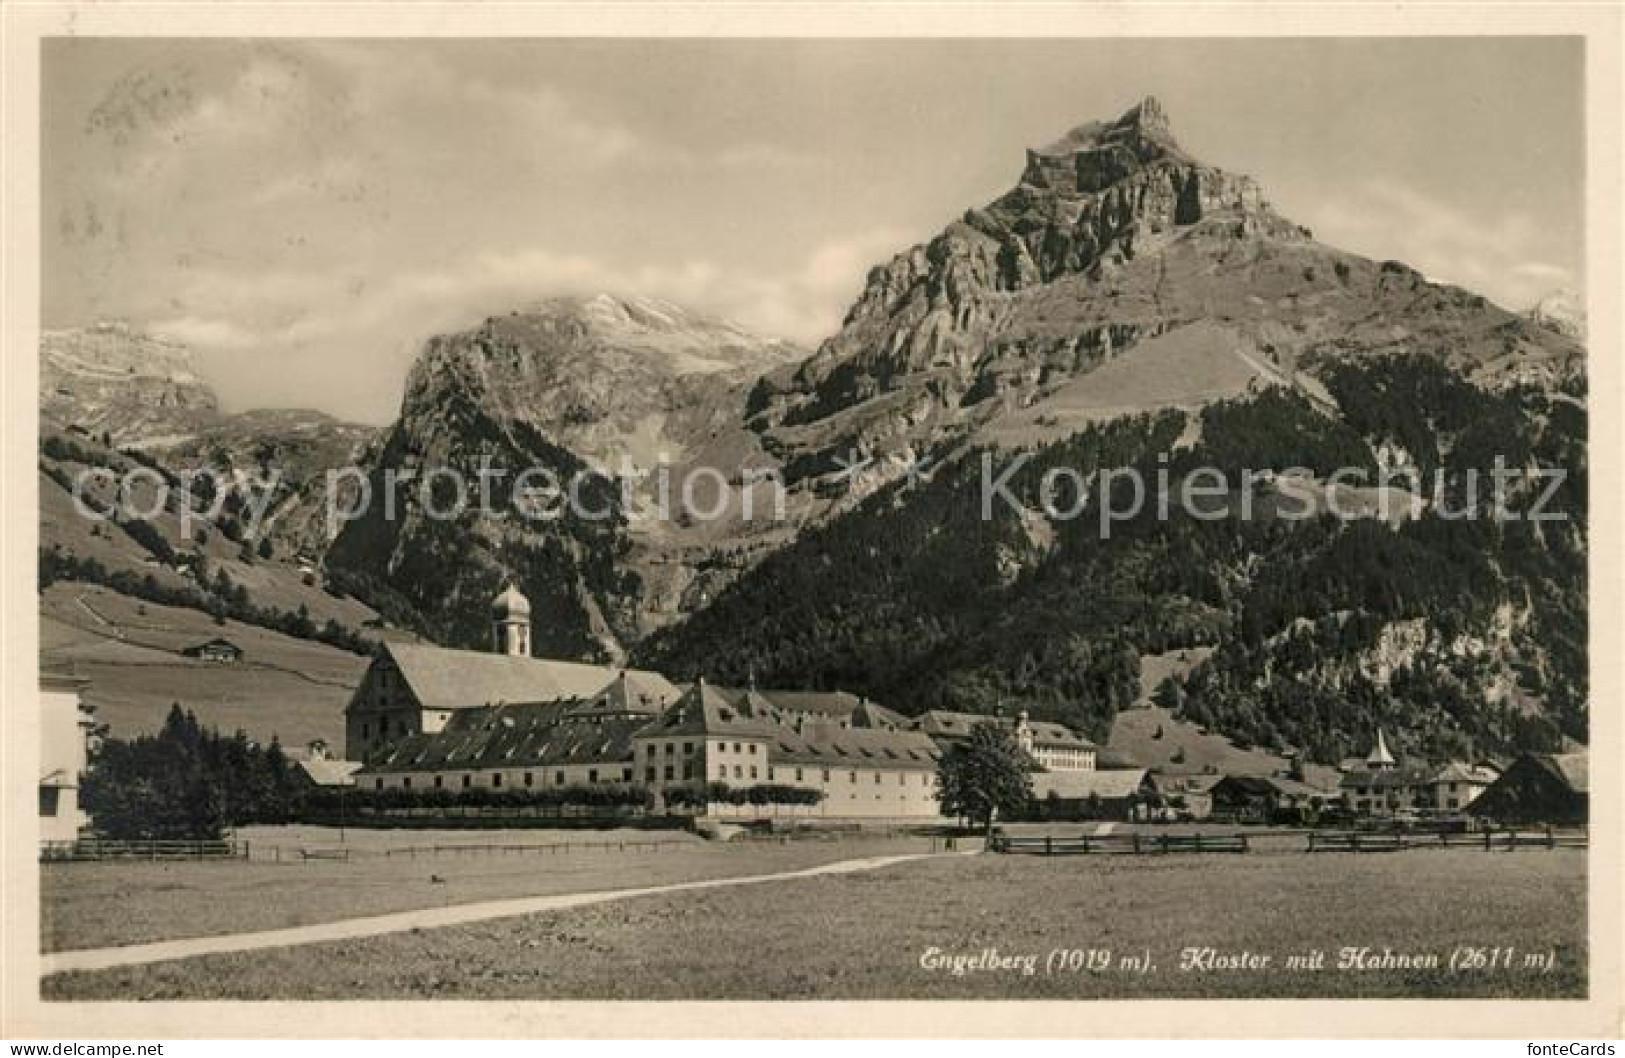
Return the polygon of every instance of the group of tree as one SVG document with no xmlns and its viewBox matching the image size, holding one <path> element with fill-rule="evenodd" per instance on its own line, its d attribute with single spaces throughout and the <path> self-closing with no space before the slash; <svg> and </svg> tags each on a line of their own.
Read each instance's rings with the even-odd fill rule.
<svg viewBox="0 0 1625 1058">
<path fill-rule="evenodd" d="M 286 823 L 298 812 L 305 785 L 275 740 L 265 747 L 251 741 L 241 732 L 226 737 L 199 724 L 195 716 L 174 705 L 159 733 L 130 740 L 102 739 L 82 786 L 83 804 L 101 835 L 121 839 L 218 839 L 226 828 L 253 823 Z"/>
<path fill-rule="evenodd" d="M 702 807 L 707 804 L 750 805 L 815 805 L 824 801 L 824 792 L 812 788 L 776 783 L 761 783 L 748 786 L 733 786 L 725 782 L 713 781 L 702 787 L 676 787 L 664 792 L 666 804 L 676 807 Z"/>
<path fill-rule="evenodd" d="M 75 581 L 102 585 L 134 598 L 163 605 L 198 610 L 213 616 L 219 624 L 229 619 L 277 631 L 290 636 L 321 642 L 356 654 L 369 655 L 376 645 L 374 640 L 332 618 L 318 625 L 304 603 L 294 612 L 254 604 L 246 587 L 232 579 L 225 569 L 217 569 L 211 577 L 201 568 L 196 582 L 178 585 L 161 582 L 155 575 L 124 569 L 110 569 L 95 556 L 81 558 L 55 545 L 39 549 L 38 582 L 41 591 L 60 581 Z"/>
</svg>

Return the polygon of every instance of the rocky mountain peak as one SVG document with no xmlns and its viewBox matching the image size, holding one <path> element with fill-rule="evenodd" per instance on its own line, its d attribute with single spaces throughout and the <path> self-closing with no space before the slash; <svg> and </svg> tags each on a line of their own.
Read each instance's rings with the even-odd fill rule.
<svg viewBox="0 0 1625 1058">
<path fill-rule="evenodd" d="M 1148 96 L 1112 122 L 1089 122 L 1076 127 L 1047 147 L 1029 151 L 1021 184 L 1071 194 L 1086 194 L 1097 191 L 1152 163 L 1165 160 L 1187 163 L 1192 161 L 1175 140 L 1165 111 L 1155 97 Z"/>
<path fill-rule="evenodd" d="M 599 293 L 548 297 L 486 319 L 472 329 L 430 337 L 409 374 L 402 409 L 401 428 L 413 436 L 414 451 L 431 452 L 449 428 L 452 408 L 473 408 L 492 424 L 523 423 L 596 465 L 613 469 L 626 457 L 643 466 L 665 456 L 679 456 L 712 428 L 712 416 L 730 408 L 735 421 L 749 383 L 759 374 L 805 356 L 805 351 L 784 340 L 759 335 L 737 324 L 660 299 Z"/>
<path fill-rule="evenodd" d="M 1566 289 L 1558 289 L 1542 297 L 1525 314 L 1531 321 L 1556 333 L 1581 342 L 1586 338 L 1586 315 L 1583 303 L 1576 292 Z"/>
<path fill-rule="evenodd" d="M 956 445 L 969 434 L 1015 444 L 1064 432 L 1086 417 L 1159 407 L 1198 404 L 1266 385 L 1308 386 L 1298 361 L 1347 357 L 1357 350 L 1421 343 L 1473 373 L 1536 380 L 1560 377 L 1581 354 L 1559 336 L 1555 308 L 1534 319 L 1544 327 L 1505 331 L 1516 320 L 1467 291 L 1435 286 L 1398 261 L 1372 262 L 1314 242 L 1311 233 L 1276 212 L 1253 177 L 1204 164 L 1177 144 L 1162 104 L 1148 96 L 1113 119 L 1081 124 L 1045 148 L 1028 150 L 1019 181 L 1008 193 L 950 223 L 939 235 L 873 269 L 838 332 L 795 371 L 767 375 L 752 393 L 749 411 L 766 447 L 811 478 L 834 464 L 832 453 L 853 450 L 893 453 Z"/>
<path fill-rule="evenodd" d="M 453 338 L 471 339 L 457 346 L 465 356 L 472 347 L 491 352 L 523 347 L 538 355 L 542 367 L 579 362 L 582 358 L 636 361 L 642 369 L 670 376 L 741 372 L 758 373 L 805 354 L 789 343 L 753 332 L 741 325 L 661 299 L 598 293 L 546 297 L 505 314 L 490 317 L 474 330 Z"/>
<path fill-rule="evenodd" d="M 1178 146 L 1161 103 L 1149 95 L 1111 120 L 1082 123 L 1045 148 L 1029 149 L 1017 186 L 984 207 L 970 210 L 929 243 L 906 251 L 873 271 L 842 327 L 784 386 L 769 378 L 753 398 L 753 410 L 792 427 L 828 418 L 845 409 L 929 378 L 918 396 L 904 400 L 887 429 L 913 430 L 925 419 L 962 418 L 961 410 L 1009 388 L 1011 378 L 1050 383 L 1091 368 L 1117 349 L 1170 324 L 1156 305 L 1096 303 L 1096 311 L 1082 311 L 1129 269 L 1141 269 L 1167 250 L 1234 261 L 1260 244 L 1304 243 L 1309 233 L 1274 212 L 1253 178 L 1204 165 Z M 1065 282 L 1069 290 L 1036 314 L 1045 291 Z"/>
</svg>

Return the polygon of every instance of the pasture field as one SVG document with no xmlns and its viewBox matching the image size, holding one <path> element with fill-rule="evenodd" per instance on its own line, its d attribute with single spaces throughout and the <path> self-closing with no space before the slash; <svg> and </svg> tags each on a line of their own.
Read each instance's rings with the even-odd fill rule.
<svg viewBox="0 0 1625 1058">
<path fill-rule="evenodd" d="M 85 696 L 113 737 L 127 739 L 159 731 L 173 702 L 196 713 L 200 721 L 228 735 L 240 729 L 262 743 L 278 736 L 285 748 L 299 748 L 318 737 L 337 747 L 343 746 L 343 710 L 370 660 L 333 647 L 230 620 L 219 626 L 202 611 L 144 602 L 97 585 L 61 581 L 42 594 L 40 604 L 40 664 L 43 669 L 70 672 L 91 681 Z M 245 648 L 244 661 L 223 665 L 182 657 L 181 648 L 222 635 Z"/>
<path fill-rule="evenodd" d="M 745 887 L 643 896 L 581 908 L 358 940 L 205 957 L 47 978 L 41 987 L 47 999 L 408 999 L 905 999 L 1508 997 L 1582 997 L 1586 992 L 1585 852 L 1568 850 L 1499 853 L 1454 849 L 1382 854 L 1114 857 L 935 856 L 858 874 L 777 881 Z M 1335 969 L 1340 949 L 1360 947 L 1446 961 L 1459 948 L 1512 950 L 1512 967 L 1455 972 L 1447 967 Z M 1049 953 L 1105 953 L 1106 966 L 1046 971 Z M 1240 967 L 1180 969 L 1182 949 L 1210 949 Z M 607 859 L 620 884 L 645 884 L 651 877 L 630 861 Z M 1285 967 L 1288 956 L 1327 953 L 1321 969 Z M 1029 976 L 1019 962 L 1030 954 L 1036 965 Z"/>
<path fill-rule="evenodd" d="M 368 831 L 349 828 L 342 847 L 331 828 L 299 827 L 249 829 L 252 860 L 71 862 L 41 864 L 41 950 L 58 951 L 289 927 L 392 912 L 518 897 L 588 892 L 777 872 L 859 857 L 931 851 L 930 838 L 882 837 L 825 841 L 709 843 L 686 832 L 637 830 L 601 831 Z M 349 847 L 350 860 L 300 859 L 301 848 L 329 850 Z M 478 845 L 563 846 L 569 851 L 477 851 Z M 264 858 L 279 847 L 280 860 Z"/>
</svg>

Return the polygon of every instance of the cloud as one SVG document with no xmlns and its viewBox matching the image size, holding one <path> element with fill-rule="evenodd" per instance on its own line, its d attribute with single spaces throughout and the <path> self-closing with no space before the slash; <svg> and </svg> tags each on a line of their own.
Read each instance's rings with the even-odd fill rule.
<svg viewBox="0 0 1625 1058">
<path fill-rule="evenodd" d="M 149 329 L 184 342 L 203 354 L 207 372 L 229 406 L 308 402 L 309 391 L 344 403 L 337 411 L 379 423 L 393 417 L 406 370 L 429 335 L 471 327 L 481 319 L 524 307 L 551 295 L 605 293 L 657 297 L 728 319 L 766 335 L 789 338 L 810 347 L 837 330 L 846 308 L 860 291 L 868 269 L 908 243 L 903 232 L 881 229 L 824 241 L 798 266 L 779 274 L 753 273 L 698 257 L 672 264 L 645 264 L 626 269 L 596 256 L 559 253 L 536 246 L 465 253 L 427 267 L 407 267 L 365 283 L 347 273 L 284 269 L 247 274 L 214 266 L 185 272 L 172 298 L 191 309 L 145 321 Z"/>
<path fill-rule="evenodd" d="M 168 338 L 195 348 L 229 351 L 249 351 L 264 345 L 265 335 L 228 320 L 187 315 L 157 320 L 148 325 L 147 329 L 157 336 Z"/>
</svg>

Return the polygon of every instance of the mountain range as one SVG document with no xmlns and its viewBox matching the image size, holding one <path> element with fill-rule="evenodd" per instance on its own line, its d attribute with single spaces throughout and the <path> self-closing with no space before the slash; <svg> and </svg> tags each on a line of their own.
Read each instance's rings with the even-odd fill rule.
<svg viewBox="0 0 1625 1058">
<path fill-rule="evenodd" d="M 60 456 L 66 429 L 167 467 L 295 465 L 272 518 L 267 562 L 316 563 L 325 582 L 387 626 L 454 645 L 486 645 L 486 601 L 510 579 L 532 599 L 539 654 L 644 663 L 680 675 L 852 689 L 904 710 L 1027 708 L 1104 738 L 1117 711 L 1142 700 L 1141 659 L 1199 647 L 1200 662 L 1157 688 L 1158 704 L 1244 745 L 1338 761 L 1381 723 L 1402 746 L 1430 754 L 1495 752 L 1585 738 L 1585 350 L 1577 302 L 1556 298 L 1520 315 L 1405 266 L 1342 252 L 1278 213 L 1254 179 L 1205 165 L 1182 148 L 1154 98 L 1112 120 L 1087 123 L 1024 157 L 1015 187 L 871 269 L 838 332 L 810 352 L 660 300 L 607 294 L 546 299 L 424 343 L 394 425 L 374 431 L 295 411 L 223 415 L 180 348 L 112 326 L 48 335 L 42 343 L 41 416 Z M 1569 475 L 1553 499 L 1564 523 L 1460 521 L 1443 517 L 1458 493 L 1408 495 L 1396 517 L 1286 519 L 1280 512 L 1342 466 L 1459 476 L 1499 456 L 1518 468 L 1561 467 Z M 1265 516 L 1249 521 L 1139 518 L 1103 538 L 1092 520 L 1054 518 L 1039 500 L 1043 471 L 1117 468 L 1299 472 L 1256 487 Z M 515 496 L 444 521 L 408 491 L 396 518 L 375 506 L 328 541 L 319 523 L 325 469 L 355 464 L 378 496 L 402 472 L 544 469 L 580 487 L 599 517 L 526 518 Z M 656 518 L 654 471 L 682 480 L 704 467 L 730 487 Z M 1009 485 L 1020 503 L 980 516 L 985 465 L 1021 462 Z M 746 480 L 770 472 L 785 482 L 785 519 L 753 517 Z M 1380 489 L 1344 486 L 1346 506 L 1375 508 Z"/>
</svg>

